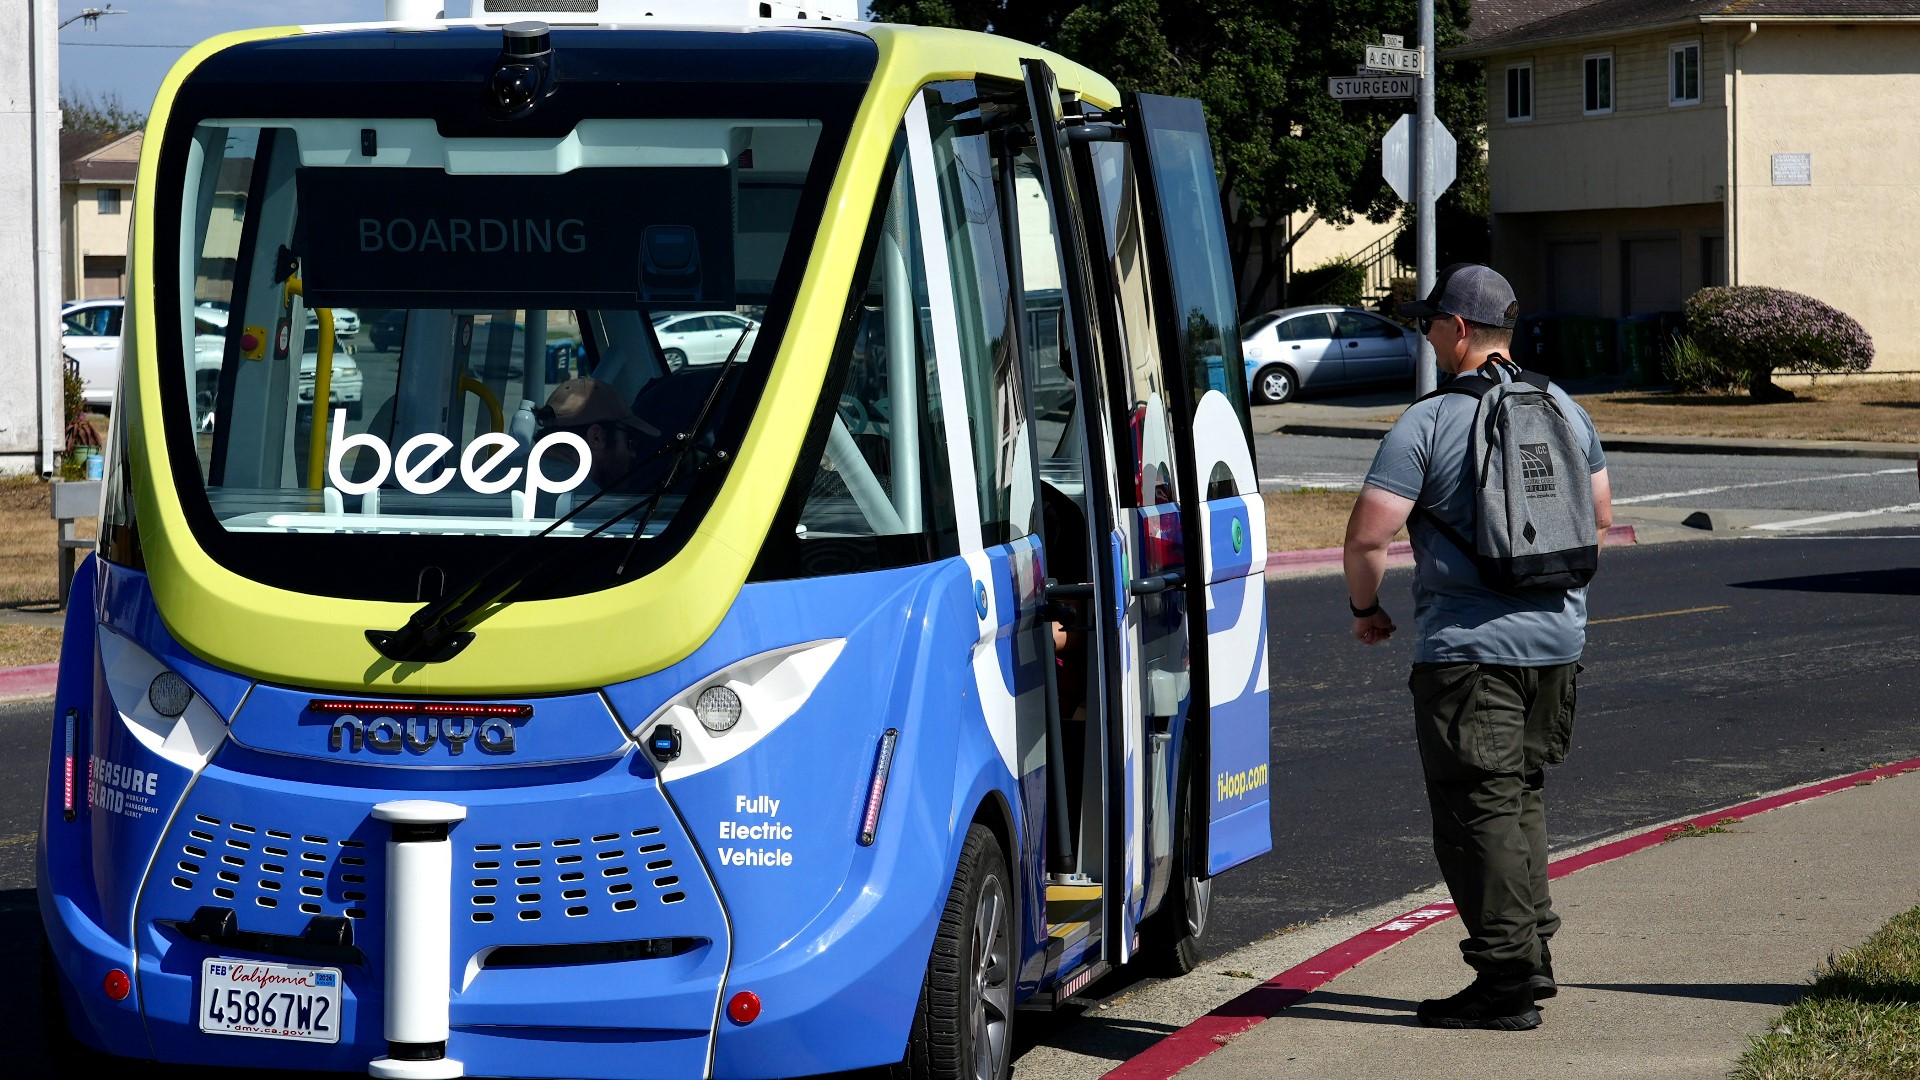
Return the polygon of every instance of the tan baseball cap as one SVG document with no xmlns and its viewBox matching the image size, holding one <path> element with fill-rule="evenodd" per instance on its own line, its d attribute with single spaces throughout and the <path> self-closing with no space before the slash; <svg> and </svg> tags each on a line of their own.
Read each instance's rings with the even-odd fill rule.
<svg viewBox="0 0 1920 1080">
<path fill-rule="evenodd" d="M 580 377 L 563 382 L 553 389 L 545 405 L 539 411 L 538 417 L 543 427 L 579 428 L 594 424 L 624 426 L 651 436 L 658 436 L 658 430 L 638 418 L 627 403 L 612 386 L 590 377 Z"/>
</svg>

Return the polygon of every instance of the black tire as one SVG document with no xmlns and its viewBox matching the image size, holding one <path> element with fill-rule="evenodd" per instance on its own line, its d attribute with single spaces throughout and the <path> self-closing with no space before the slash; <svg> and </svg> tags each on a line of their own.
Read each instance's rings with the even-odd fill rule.
<svg viewBox="0 0 1920 1080">
<path fill-rule="evenodd" d="M 362 415 L 363 405 L 361 401 L 355 401 L 347 405 L 346 409 L 347 413 L 347 418 L 352 421 L 357 421 L 361 419 Z"/>
<path fill-rule="evenodd" d="M 971 825 L 937 932 L 908 1041 L 906 1058 L 892 1070 L 895 1080 L 1003 1080 L 1010 1075 L 1015 961 L 1013 954 L 1013 881 L 998 840 L 986 826 Z"/>
<path fill-rule="evenodd" d="M 1175 817 L 1174 875 L 1159 908 L 1141 926 L 1141 954 L 1152 973 L 1174 978 L 1189 973 L 1200 964 L 1209 921 L 1212 881 L 1204 877 L 1205 867 L 1198 864 L 1200 854 L 1197 841 L 1195 785 L 1196 779 L 1190 735 L 1183 748 L 1173 813 Z"/>
<path fill-rule="evenodd" d="M 663 351 L 663 359 L 671 371 L 679 371 L 687 365 L 687 357 L 683 350 L 676 348 L 669 348 Z"/>
<path fill-rule="evenodd" d="M 1286 365 L 1274 364 L 1261 369 L 1254 379 L 1252 388 L 1254 400 L 1260 404 L 1279 404 L 1291 400 L 1298 391 L 1298 376 Z"/>
</svg>

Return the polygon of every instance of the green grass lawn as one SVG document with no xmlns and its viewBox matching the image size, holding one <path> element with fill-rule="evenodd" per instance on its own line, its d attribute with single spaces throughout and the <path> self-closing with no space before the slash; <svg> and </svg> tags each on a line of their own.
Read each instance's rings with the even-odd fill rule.
<svg viewBox="0 0 1920 1080">
<path fill-rule="evenodd" d="M 1800 1001 L 1788 1008 L 1769 1034 L 1755 1038 L 1731 1074 L 1732 1080 L 1886 1080 L 1920 1077 L 1920 907 L 1893 918 L 1864 944 L 1830 961 Z"/>
</svg>

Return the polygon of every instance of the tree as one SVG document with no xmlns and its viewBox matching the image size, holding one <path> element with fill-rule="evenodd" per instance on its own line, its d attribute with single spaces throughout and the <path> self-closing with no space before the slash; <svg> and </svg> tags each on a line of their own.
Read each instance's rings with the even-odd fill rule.
<svg viewBox="0 0 1920 1080">
<path fill-rule="evenodd" d="M 147 115 L 125 105 L 117 91 L 109 91 L 97 97 L 85 91 L 62 90 L 59 101 L 63 116 L 63 126 L 65 130 L 76 133 L 121 134 L 139 130 L 145 125 Z"/>
<path fill-rule="evenodd" d="M 1326 0 L 1311 4 L 1249 4 L 1227 0 L 997 0 L 876 0 L 874 18 L 960 27 L 1016 36 L 1056 50 L 1110 76 L 1121 89 L 1199 98 L 1208 117 L 1236 267 L 1259 267 L 1241 286 L 1241 306 L 1249 310 L 1271 286 L 1290 250 L 1316 219 L 1347 225 L 1358 215 L 1384 223 L 1403 208 L 1380 175 L 1380 139 L 1411 102 L 1337 102 L 1327 94 L 1326 78 L 1350 72 L 1383 31 L 1415 36 L 1415 0 Z M 1443 202 L 1470 216 L 1486 218 L 1485 160 L 1475 150 L 1484 139 L 1484 85 L 1479 62 L 1442 63 L 1435 110 L 1463 147 L 1457 180 Z M 1436 0 L 1436 34 L 1442 50 L 1463 40 L 1471 0 Z M 1288 215 L 1304 216 L 1290 233 L 1282 231 Z"/>
</svg>

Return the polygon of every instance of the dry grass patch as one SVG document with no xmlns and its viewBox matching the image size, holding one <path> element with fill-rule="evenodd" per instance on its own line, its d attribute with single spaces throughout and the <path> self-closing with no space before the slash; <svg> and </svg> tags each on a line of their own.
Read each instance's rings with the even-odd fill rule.
<svg viewBox="0 0 1920 1080">
<path fill-rule="evenodd" d="M 1346 525 L 1358 493 L 1311 489 L 1302 491 L 1265 493 L 1268 550 L 1273 553 L 1338 547 L 1343 545 Z M 1402 530 L 1395 539 L 1406 539 L 1406 532 Z"/>
<path fill-rule="evenodd" d="M 60 627 L 53 627 L 11 624 L 0 624 L 0 669 L 49 663 L 58 661 L 62 638 Z"/>
<path fill-rule="evenodd" d="M 0 480 L 0 607 L 15 608 L 56 604 L 58 592 L 56 549 L 57 526 L 50 516 L 51 486 L 33 477 Z M 77 521 L 78 536 L 92 536 L 98 520 L 90 518 Z"/>
<path fill-rule="evenodd" d="M 1762 404 L 1743 394 L 1656 394 L 1637 391 L 1582 396 L 1578 399 L 1602 433 L 1643 435 L 1890 442 L 1920 444 L 1920 379 L 1867 382 L 1827 380 L 1796 390 L 1798 401 Z"/>
</svg>

